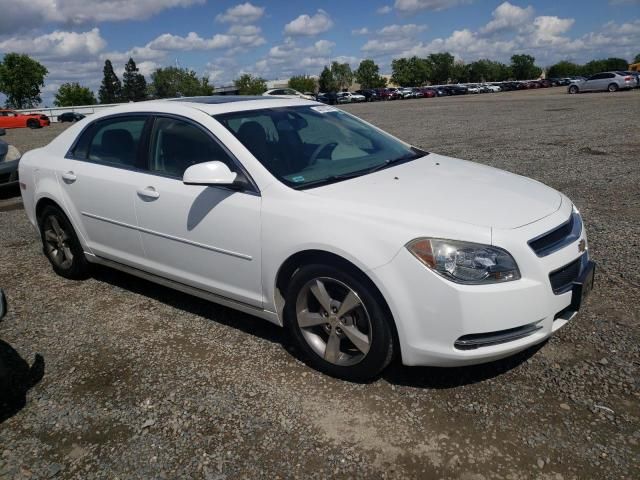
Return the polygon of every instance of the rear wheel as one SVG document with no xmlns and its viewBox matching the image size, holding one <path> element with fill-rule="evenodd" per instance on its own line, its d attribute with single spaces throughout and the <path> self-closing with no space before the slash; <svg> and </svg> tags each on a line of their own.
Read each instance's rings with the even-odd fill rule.
<svg viewBox="0 0 640 480">
<path fill-rule="evenodd" d="M 608 87 L 608 91 L 611 92 L 616 92 L 619 88 L 617 84 L 615 83 L 611 83 Z"/>
<path fill-rule="evenodd" d="M 51 205 L 46 207 L 39 216 L 39 227 L 45 255 L 50 262 L 54 271 L 59 275 L 71 279 L 83 279 L 88 277 L 90 268 L 81 245 L 71 224 L 64 213 L 57 207 Z"/>
<path fill-rule="evenodd" d="M 577 94 L 579 90 L 577 86 L 574 85 L 569 87 L 569 93 L 572 94 Z"/>
<path fill-rule="evenodd" d="M 311 364 L 319 370 L 333 376 L 354 381 L 364 381 L 376 376 L 389 364 L 393 355 L 393 337 L 390 321 L 377 292 L 361 274 L 326 265 L 309 265 L 299 269 L 292 278 L 287 295 L 285 311 L 288 326 L 292 336 Z"/>
<path fill-rule="evenodd" d="M 27 121 L 27 127 L 31 129 L 36 129 L 40 127 L 40 125 L 38 121 L 34 119 L 31 119 Z"/>
</svg>

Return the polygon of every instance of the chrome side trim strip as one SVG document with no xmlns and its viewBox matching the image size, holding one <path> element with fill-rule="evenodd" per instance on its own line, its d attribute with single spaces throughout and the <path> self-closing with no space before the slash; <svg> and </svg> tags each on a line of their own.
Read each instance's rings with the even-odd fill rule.
<svg viewBox="0 0 640 480">
<path fill-rule="evenodd" d="M 279 326 L 284 326 L 278 314 L 249 304 L 194 287 L 163 277 L 101 257 L 90 254 L 85 252 L 85 256 L 89 262 L 112 268 L 172 289 L 210 301 L 217 304 L 259 317 Z"/>
<path fill-rule="evenodd" d="M 250 261 L 252 260 L 252 256 L 224 249 L 196 242 L 179 237 L 174 236 L 148 229 L 118 221 L 86 212 L 81 212 L 83 216 L 91 218 L 138 231 L 168 239 L 189 245 L 194 246 L 219 253 Z"/>
</svg>

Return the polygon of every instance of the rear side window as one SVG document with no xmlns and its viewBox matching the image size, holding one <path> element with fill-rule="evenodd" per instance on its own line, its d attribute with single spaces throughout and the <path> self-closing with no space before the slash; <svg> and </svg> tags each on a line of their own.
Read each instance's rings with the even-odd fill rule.
<svg viewBox="0 0 640 480">
<path fill-rule="evenodd" d="M 97 126 L 88 150 L 88 159 L 94 162 L 120 165 L 125 166 L 132 167 L 136 166 L 138 153 L 138 148 L 146 119 L 145 117 L 123 117 L 100 122 Z"/>
</svg>

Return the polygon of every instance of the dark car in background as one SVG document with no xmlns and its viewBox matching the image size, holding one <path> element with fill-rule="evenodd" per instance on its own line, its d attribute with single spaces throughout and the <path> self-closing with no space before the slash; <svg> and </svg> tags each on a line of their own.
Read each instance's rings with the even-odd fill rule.
<svg viewBox="0 0 640 480">
<path fill-rule="evenodd" d="M 466 86 L 458 85 L 447 85 L 442 87 L 446 92 L 447 90 L 448 95 L 464 95 L 468 93 L 468 89 Z"/>
<path fill-rule="evenodd" d="M 16 185 L 18 182 L 18 166 L 20 157 L 20 153 L 15 147 L 0 139 L 0 190 Z M 0 127 L 0 137 L 5 135 L 6 131 Z"/>
<path fill-rule="evenodd" d="M 338 99 L 337 94 L 336 92 L 325 92 L 321 93 L 318 93 L 316 97 L 316 101 L 330 105 L 334 105 L 338 103 Z"/>
<path fill-rule="evenodd" d="M 359 94 L 364 96 L 367 102 L 370 102 L 379 100 L 379 98 L 377 92 L 373 89 L 362 89 L 360 90 L 356 90 L 355 93 Z"/>
<path fill-rule="evenodd" d="M 75 112 L 66 112 L 57 116 L 58 121 L 61 122 L 75 122 L 81 120 L 85 118 L 85 115 Z"/>
</svg>

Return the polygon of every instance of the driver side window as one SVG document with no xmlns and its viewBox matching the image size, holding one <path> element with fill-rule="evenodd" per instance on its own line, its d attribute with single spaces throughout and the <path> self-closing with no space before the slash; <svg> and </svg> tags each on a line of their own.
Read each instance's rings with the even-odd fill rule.
<svg viewBox="0 0 640 480">
<path fill-rule="evenodd" d="M 212 161 L 220 161 L 226 164 L 232 171 L 236 170 L 234 163 L 225 150 L 209 135 L 202 129 L 188 122 L 173 118 L 159 117 L 155 120 L 151 136 L 151 143 L 149 168 L 151 172 L 181 179 L 186 169 L 195 164 Z"/>
</svg>

